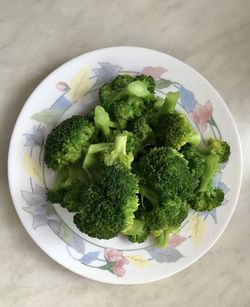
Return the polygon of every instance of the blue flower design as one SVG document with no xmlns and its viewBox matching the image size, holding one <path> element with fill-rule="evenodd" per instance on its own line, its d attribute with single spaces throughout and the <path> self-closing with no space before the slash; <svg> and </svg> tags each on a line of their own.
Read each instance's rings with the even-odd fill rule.
<svg viewBox="0 0 250 307">
<path fill-rule="evenodd" d="M 26 139 L 26 144 L 25 142 L 24 146 L 31 146 L 29 147 L 37 146 L 42 147 L 42 146 L 44 142 L 44 127 L 43 127 L 39 125 L 33 127 L 33 134 L 31 133 L 25 133 L 24 135 Z"/>
<path fill-rule="evenodd" d="M 51 203 L 47 202 L 45 191 L 45 189 L 40 186 L 36 184 L 35 185 L 33 192 L 23 191 L 21 191 L 22 197 L 28 206 L 29 207 L 23 207 L 24 210 L 29 213 L 33 216 L 33 228 L 35 229 L 42 226 L 49 225 L 55 230 L 59 228 L 61 223 L 61 219 L 60 219 Z"/>
<path fill-rule="evenodd" d="M 107 62 L 99 62 L 100 68 L 96 68 L 92 69 L 97 79 L 96 82 L 96 84 L 104 82 L 109 82 L 113 80 L 121 70 L 121 67 L 117 65 L 112 65 L 111 63 Z"/>
<path fill-rule="evenodd" d="M 194 111 L 196 102 L 195 99 L 194 94 L 190 91 L 185 88 L 181 85 L 180 86 L 179 90 L 180 96 L 180 103 L 182 107 L 183 107 L 185 111 L 189 113 L 190 112 Z"/>
</svg>

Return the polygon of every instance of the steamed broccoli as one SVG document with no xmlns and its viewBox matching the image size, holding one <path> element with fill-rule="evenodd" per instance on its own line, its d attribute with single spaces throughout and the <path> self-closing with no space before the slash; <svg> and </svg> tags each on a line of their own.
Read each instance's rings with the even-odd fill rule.
<svg viewBox="0 0 250 307">
<path fill-rule="evenodd" d="M 188 163 L 179 152 L 171 148 L 165 147 L 155 148 L 151 149 L 148 153 L 141 157 L 135 166 L 136 172 L 138 174 L 141 183 L 147 186 L 155 191 L 164 198 L 173 198 L 178 197 L 184 200 L 188 198 L 193 192 L 197 185 L 197 180 L 188 167 Z"/>
<path fill-rule="evenodd" d="M 110 166 L 114 164 L 124 165 L 123 166 L 129 169 L 131 168 L 131 164 L 134 158 L 134 157 L 131 151 L 127 153 L 127 135 L 123 134 L 121 134 L 116 136 L 113 149 L 110 151 L 104 151 L 103 154 L 103 160 L 105 165 Z"/>
<path fill-rule="evenodd" d="M 196 179 L 199 180 L 202 175 L 204 174 L 205 162 L 205 157 L 198 148 L 190 144 L 185 144 L 180 150 L 184 157 L 188 162 L 188 166 L 191 172 L 192 173 L 193 173 Z"/>
<path fill-rule="evenodd" d="M 111 82 L 111 86 L 113 90 L 118 90 L 125 87 L 130 83 L 136 80 L 135 79 L 135 78 L 129 75 L 119 75 Z"/>
<path fill-rule="evenodd" d="M 78 211 L 74 217 L 74 221 L 79 230 L 89 235 L 89 236 L 101 239 L 109 239 L 116 236 L 127 229 L 133 224 L 134 214 L 138 207 L 138 182 L 136 176 L 131 173 L 127 168 L 113 165 L 114 166 L 102 168 L 94 182 L 87 186 L 82 186 L 78 195 L 80 195 L 80 199 L 76 198 Z"/>
<path fill-rule="evenodd" d="M 133 133 L 140 141 L 141 142 L 143 142 L 148 139 L 151 139 L 153 135 L 153 131 L 148 122 L 146 116 L 142 116 L 133 120 L 128 123 L 127 130 Z"/>
<path fill-rule="evenodd" d="M 218 139 L 214 139 L 210 138 L 207 142 L 207 148 L 210 153 L 214 153 L 218 155 L 219 157 L 219 163 L 224 163 L 228 161 L 230 154 L 230 147 L 228 143 L 224 141 Z"/>
<path fill-rule="evenodd" d="M 99 91 L 99 96 L 101 104 L 107 112 L 108 112 L 112 119 L 116 119 L 122 128 L 126 126 L 126 121 L 134 118 L 140 116 L 145 109 L 144 101 L 152 98 L 152 93 L 147 89 L 147 84 L 142 81 L 129 78 L 128 76 L 120 75 L 110 83 L 104 84 Z M 121 122 L 118 121 L 121 120 Z"/>
<path fill-rule="evenodd" d="M 215 175 L 219 170 L 219 155 L 212 153 L 205 156 L 205 165 L 204 172 L 200 179 L 199 187 L 195 194 L 194 198 L 191 201 L 191 207 L 196 211 L 209 211 L 216 207 L 220 205 L 224 198 L 224 192 L 219 188 L 215 188 L 213 185 L 213 179 Z"/>
<path fill-rule="evenodd" d="M 115 126 L 115 122 L 114 124 L 110 119 L 109 115 L 105 110 L 104 108 L 100 106 L 96 106 L 95 108 L 94 115 L 94 121 L 96 129 L 96 136 L 98 139 L 98 135 L 100 132 L 106 141 L 110 139 L 112 134 L 112 132 L 110 128 Z"/>
<path fill-rule="evenodd" d="M 155 85 L 155 81 L 153 77 L 149 75 L 146 75 L 142 74 L 137 76 L 136 75 L 135 80 L 139 80 L 146 84 L 147 88 L 149 92 L 154 93 L 156 84 Z"/>
<path fill-rule="evenodd" d="M 52 130 L 48 136 L 46 141 L 45 146 L 44 160 L 48 167 L 55 170 L 60 170 L 75 162 L 80 159 L 82 155 L 87 149 L 95 132 L 95 128 L 93 123 L 85 119 L 81 116 L 72 116 L 72 117 L 64 121 Z"/>
<path fill-rule="evenodd" d="M 158 192 L 143 184 L 140 184 L 140 192 L 152 205 L 152 209 L 145 212 L 145 223 L 147 226 L 150 233 L 152 234 L 156 241 L 156 246 L 163 247 L 167 245 L 169 234 L 178 230 L 185 218 L 187 217 L 190 206 L 188 204 L 186 200 L 181 200 L 178 196 L 170 198 L 165 197 L 161 194 L 157 193 Z"/>
<path fill-rule="evenodd" d="M 199 186 L 190 202 L 193 209 L 197 211 L 209 211 L 220 205 L 224 199 L 224 192 L 218 187 L 214 187 L 213 182 L 214 177 L 220 170 L 220 163 L 226 162 L 228 160 L 230 153 L 230 147 L 227 142 L 217 139 L 209 139 L 206 146 L 202 148 L 197 149 L 199 155 L 203 156 L 204 162 L 203 172 L 200 177 L 200 181 Z"/>
<path fill-rule="evenodd" d="M 194 130 L 190 122 L 184 114 L 179 112 L 174 112 L 169 113 L 160 116 L 155 128 L 156 130 L 156 140 L 159 146 L 166 146 L 171 147 L 176 149 L 180 149 L 184 144 L 189 143 L 196 146 L 200 143 L 200 134 Z"/>
</svg>

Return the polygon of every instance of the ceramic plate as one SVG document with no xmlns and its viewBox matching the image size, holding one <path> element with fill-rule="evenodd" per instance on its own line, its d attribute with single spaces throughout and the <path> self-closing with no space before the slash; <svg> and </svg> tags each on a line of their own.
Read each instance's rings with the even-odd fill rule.
<svg viewBox="0 0 250 307">
<path fill-rule="evenodd" d="M 238 199 L 242 174 L 242 161 L 239 137 L 231 115 L 224 101 L 208 81 L 193 69 L 179 60 L 157 51 L 134 47 L 114 47 L 94 51 L 80 56 L 66 63 L 54 71 L 37 87 L 23 107 L 15 126 L 10 144 L 8 166 L 10 191 L 17 212 L 26 230 L 37 244 L 53 259 L 70 270 L 82 276 L 107 283 L 122 284 L 132 284 L 149 282 L 169 276 L 187 267 L 207 252 L 220 236 L 231 218 Z M 190 210 L 188 217 L 183 223 L 180 232 L 172 236 L 167 247 L 163 249 L 155 247 L 150 240 L 142 244 L 134 244 L 121 237 L 108 240 L 93 239 L 82 233 L 73 224 L 72 215 L 58 205 L 53 205 L 46 201 L 45 189 L 54 176 L 43 164 L 43 145 L 47 134 L 59 122 L 71 115 L 89 111 L 98 101 L 98 89 L 103 83 L 111 80 L 118 74 L 128 73 L 134 75 L 142 73 L 152 75 L 156 81 L 156 94 L 161 96 L 170 91 L 179 91 L 180 95 L 178 109 L 186 114 L 200 133 L 203 141 L 209 137 L 222 138 L 230 144 L 232 153 L 229 162 L 222 166 L 221 172 L 216 176 L 214 184 L 225 191 L 225 200 L 221 206 L 209 212 L 195 212 Z"/>
</svg>

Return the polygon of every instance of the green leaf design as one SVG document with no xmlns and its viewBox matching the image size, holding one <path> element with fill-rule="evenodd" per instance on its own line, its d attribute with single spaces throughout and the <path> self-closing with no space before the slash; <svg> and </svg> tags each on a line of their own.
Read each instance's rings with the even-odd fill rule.
<svg viewBox="0 0 250 307">
<path fill-rule="evenodd" d="M 40 123 L 42 123 L 50 125 L 55 126 L 62 114 L 63 114 L 64 110 L 58 109 L 43 109 L 41 112 L 33 114 L 31 117 L 31 118 Z"/>
<path fill-rule="evenodd" d="M 217 126 L 212 116 L 209 120 L 209 123 L 214 126 L 217 127 Z"/>
<path fill-rule="evenodd" d="M 156 80 L 156 88 L 159 89 L 163 89 L 169 87 L 173 82 L 169 80 L 161 79 L 160 80 Z"/>
</svg>

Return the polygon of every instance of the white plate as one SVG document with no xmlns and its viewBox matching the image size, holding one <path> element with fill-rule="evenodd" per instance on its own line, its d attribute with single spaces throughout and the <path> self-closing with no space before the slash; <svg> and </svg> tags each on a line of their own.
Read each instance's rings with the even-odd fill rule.
<svg viewBox="0 0 250 307">
<path fill-rule="evenodd" d="M 157 51 L 134 47 L 114 47 L 94 51 L 80 56 L 64 64 L 48 76 L 34 91 L 22 109 L 15 126 L 10 144 L 8 166 L 10 191 L 17 212 L 25 228 L 36 243 L 53 259 L 70 270 L 85 277 L 104 282 L 119 284 L 132 284 L 149 282 L 169 276 L 185 268 L 204 255 L 222 234 L 232 215 L 238 199 L 242 175 L 242 157 L 239 137 L 231 115 L 224 101 L 208 81 L 189 66 L 172 57 Z M 103 82 L 112 80 L 118 73 L 143 73 L 152 75 L 156 80 L 158 95 L 174 89 L 180 91 L 179 109 L 187 114 L 204 139 L 210 136 L 227 140 L 231 147 L 231 156 L 229 162 L 225 165 L 215 181 L 225 192 L 225 200 L 222 206 L 209 212 L 196 213 L 190 210 L 190 214 L 183 224 L 180 233 L 172 237 L 167 248 L 163 249 L 155 248 L 150 241 L 142 244 L 134 244 L 121 237 L 110 240 L 97 240 L 80 233 L 72 222 L 72 216 L 58 206 L 54 207 L 45 200 L 45 183 L 51 175 L 43 166 L 43 140 L 56 123 L 74 114 L 89 110 L 97 101 L 97 89 Z"/>
</svg>

